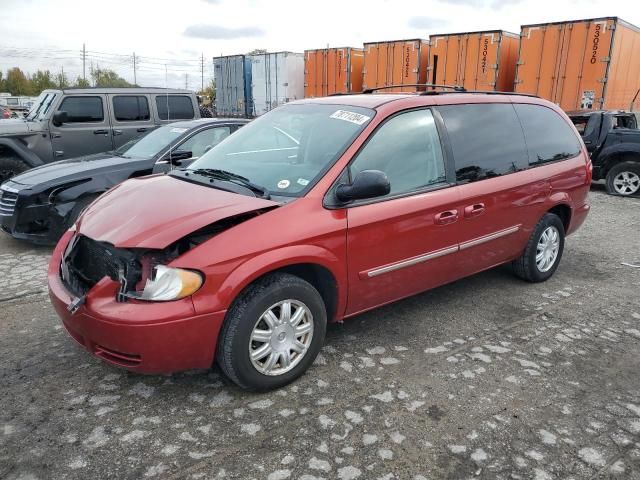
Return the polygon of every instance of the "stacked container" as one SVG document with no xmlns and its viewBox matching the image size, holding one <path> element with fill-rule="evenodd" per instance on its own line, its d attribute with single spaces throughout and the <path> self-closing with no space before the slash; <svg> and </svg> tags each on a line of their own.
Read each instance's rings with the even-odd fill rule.
<svg viewBox="0 0 640 480">
<path fill-rule="evenodd" d="M 364 43 L 364 50 L 363 89 L 368 89 L 396 85 L 412 85 L 426 83 L 429 51 L 429 44 L 427 40 L 416 39 L 412 40 L 406 40 Z M 402 87 L 394 90 L 390 89 L 386 91 L 403 91 L 407 92 L 416 91 L 416 87 Z"/>
<path fill-rule="evenodd" d="M 318 97 L 341 93 L 359 93 L 362 89 L 362 76 L 364 55 L 362 49 L 347 47 L 342 48 L 332 48 L 312 50 L 306 50 L 304 56 L 304 97 Z"/>
<path fill-rule="evenodd" d="M 640 89 L 640 29 L 615 17 L 601 18 L 522 26 L 520 50 L 515 86 L 515 92 L 535 94 L 556 103 L 565 110 L 589 109 L 630 109 L 634 98 Z"/>
<path fill-rule="evenodd" d="M 429 72 L 428 79 L 429 83 L 461 86 L 469 90 L 513 92 L 518 50 L 519 35 L 512 33 L 496 30 L 490 31 L 435 35 L 430 36 Z"/>
<path fill-rule="evenodd" d="M 215 103 L 217 116 L 224 117 L 251 117 L 253 110 L 251 91 L 252 80 L 251 79 L 252 71 L 250 59 L 244 55 L 214 57 L 214 75 L 216 87 L 216 94 Z"/>
<path fill-rule="evenodd" d="M 272 109 L 291 101 L 304 97 L 304 53 L 280 52 L 255 55 L 250 55 L 251 69 L 252 116 L 258 116 L 264 114 Z"/>
</svg>

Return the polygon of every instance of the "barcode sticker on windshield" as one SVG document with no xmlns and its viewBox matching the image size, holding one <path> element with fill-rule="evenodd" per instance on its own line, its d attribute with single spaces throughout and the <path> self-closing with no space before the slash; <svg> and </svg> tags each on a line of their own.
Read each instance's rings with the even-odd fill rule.
<svg viewBox="0 0 640 480">
<path fill-rule="evenodd" d="M 185 128 L 173 128 L 169 131 L 172 133 L 183 133 L 189 129 Z"/>
<path fill-rule="evenodd" d="M 338 119 L 353 123 L 358 125 L 362 125 L 370 119 L 368 116 L 353 112 L 342 110 L 338 110 L 329 117 L 331 118 Z"/>
</svg>

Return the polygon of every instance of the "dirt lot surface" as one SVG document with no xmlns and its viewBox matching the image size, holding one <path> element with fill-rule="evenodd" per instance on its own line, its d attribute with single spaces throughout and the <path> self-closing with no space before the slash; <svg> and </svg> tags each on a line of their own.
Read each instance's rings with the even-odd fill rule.
<svg viewBox="0 0 640 480">
<path fill-rule="evenodd" d="M 401 479 L 480 478 L 529 479 L 640 478 L 640 269 L 624 266 L 621 262 L 640 263 L 640 200 L 609 197 L 597 188 L 591 194 L 592 211 L 583 228 L 568 240 L 560 268 L 549 282 L 533 285 L 518 281 L 507 268 L 498 268 L 329 327 L 325 348 L 312 369 L 293 385 L 268 394 L 248 394 L 225 382 L 218 370 L 168 376 L 139 376 L 107 365 L 78 348 L 62 329 L 44 291 L 48 249 L 34 248 L 0 236 L 0 479 L 158 478 L 163 479 Z"/>
</svg>

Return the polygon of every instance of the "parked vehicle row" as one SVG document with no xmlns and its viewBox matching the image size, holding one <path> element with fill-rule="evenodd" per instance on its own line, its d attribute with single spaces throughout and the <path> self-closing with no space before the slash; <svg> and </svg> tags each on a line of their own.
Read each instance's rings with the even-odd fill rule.
<svg viewBox="0 0 640 480">
<path fill-rule="evenodd" d="M 161 175 L 132 178 L 114 187 L 91 204 L 55 247 L 48 272 L 51 301 L 71 337 L 92 354 L 109 363 L 140 373 L 164 373 L 211 366 L 216 360 L 226 375 L 241 387 L 259 390 L 276 388 L 294 380 L 310 366 L 322 346 L 326 325 L 497 265 L 512 263 L 516 275 L 532 283 L 546 280 L 557 270 L 567 236 L 580 227 L 590 209 L 586 199 L 593 171 L 588 153 L 570 119 L 555 105 L 535 97 L 462 93 L 437 90 L 423 94 L 368 94 L 302 100 L 277 108 L 243 127 L 186 167 Z"/>
<path fill-rule="evenodd" d="M 131 88 L 127 89 L 115 88 L 89 88 L 85 89 L 44 90 L 25 118 L 0 122 L 0 183 L 21 172 L 57 160 L 66 159 L 116 149 L 140 134 L 172 121 L 196 119 L 200 117 L 197 101 L 194 93 L 184 90 Z"/>
<path fill-rule="evenodd" d="M 173 123 L 155 129 L 146 135 L 131 140 L 114 151 L 59 161 L 29 170 L 10 179 L 0 186 L 0 229 L 17 239 L 26 240 L 39 244 L 55 244 L 63 233 L 73 225 L 82 211 L 100 195 L 124 180 L 186 167 L 248 121 L 243 119 L 201 119 Z"/>
</svg>

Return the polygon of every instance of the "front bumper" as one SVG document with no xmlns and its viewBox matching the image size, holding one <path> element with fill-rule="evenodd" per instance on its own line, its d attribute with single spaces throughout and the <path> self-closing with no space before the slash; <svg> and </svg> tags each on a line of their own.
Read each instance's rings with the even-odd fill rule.
<svg viewBox="0 0 640 480">
<path fill-rule="evenodd" d="M 11 211 L 5 209 L 0 215 L 0 230 L 19 240 L 23 240 L 42 245 L 53 245 L 65 231 L 65 221 L 66 217 L 61 215 L 59 210 L 50 204 L 35 204 L 29 196 L 18 193 Z M 67 214 L 73 208 L 73 204 L 62 206 Z"/>
<path fill-rule="evenodd" d="M 213 363 L 218 336 L 226 311 L 196 315 L 190 298 L 169 302 L 135 302 L 119 303 L 115 301 L 118 284 L 106 277 L 90 290 L 83 305 L 73 314 L 66 308 L 74 299 L 62 282 L 59 271 L 63 252 L 73 233 L 68 231 L 63 237 L 54 251 L 48 271 L 49 291 L 51 301 L 64 326 L 72 338 L 92 354 L 111 364 L 139 373 L 152 374 L 163 374 L 192 369 L 210 368 Z"/>
</svg>

